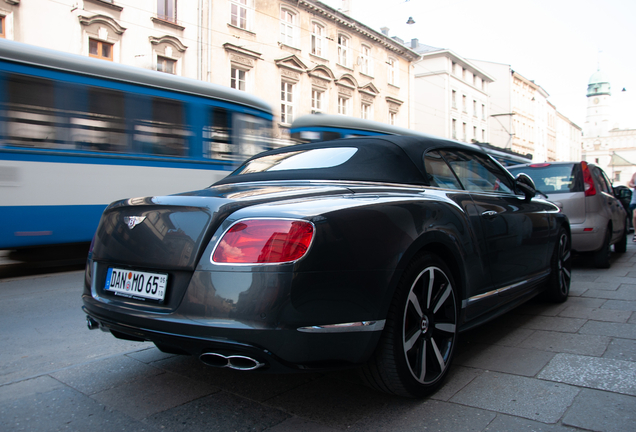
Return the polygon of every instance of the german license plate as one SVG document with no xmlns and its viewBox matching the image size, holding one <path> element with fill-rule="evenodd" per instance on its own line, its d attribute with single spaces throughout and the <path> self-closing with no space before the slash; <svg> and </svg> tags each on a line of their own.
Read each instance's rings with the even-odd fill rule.
<svg viewBox="0 0 636 432">
<path fill-rule="evenodd" d="M 168 275 L 164 274 L 159 274 L 113 268 L 109 268 L 106 279 L 104 289 L 115 294 L 131 298 L 148 299 L 159 301 L 163 301 L 165 296 Z"/>
</svg>

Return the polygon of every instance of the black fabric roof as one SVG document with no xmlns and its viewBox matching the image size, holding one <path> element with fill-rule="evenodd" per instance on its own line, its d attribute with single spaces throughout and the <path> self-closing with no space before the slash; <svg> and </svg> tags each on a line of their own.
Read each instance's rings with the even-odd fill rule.
<svg viewBox="0 0 636 432">
<path fill-rule="evenodd" d="M 251 158 L 227 177 L 214 184 L 217 185 L 255 181 L 284 180 L 330 180 L 384 182 L 404 184 L 427 185 L 423 159 L 423 153 L 430 148 L 455 148 L 475 151 L 474 147 L 443 139 L 408 136 L 383 135 L 377 136 L 341 139 L 337 140 L 293 145 L 261 153 Z M 307 150 L 338 147 L 353 147 L 359 150 L 347 161 L 334 167 L 261 172 L 241 174 L 243 167 L 249 162 L 264 156 Z"/>
</svg>

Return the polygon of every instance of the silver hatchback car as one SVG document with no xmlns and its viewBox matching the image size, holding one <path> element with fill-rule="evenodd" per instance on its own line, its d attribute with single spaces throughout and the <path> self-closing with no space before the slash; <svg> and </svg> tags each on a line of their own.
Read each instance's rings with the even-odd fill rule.
<svg viewBox="0 0 636 432">
<path fill-rule="evenodd" d="M 572 241 L 572 249 L 578 252 L 592 252 L 595 265 L 599 268 L 609 268 L 610 246 L 614 245 L 614 252 L 622 253 L 626 251 L 627 234 L 629 227 L 628 215 L 621 203 L 614 193 L 612 185 L 604 171 L 598 166 L 583 161 L 577 162 L 536 163 L 507 167 L 514 177 L 521 173 L 529 175 L 533 180 L 537 189 L 551 201 L 558 205 L 569 218 Z"/>
</svg>

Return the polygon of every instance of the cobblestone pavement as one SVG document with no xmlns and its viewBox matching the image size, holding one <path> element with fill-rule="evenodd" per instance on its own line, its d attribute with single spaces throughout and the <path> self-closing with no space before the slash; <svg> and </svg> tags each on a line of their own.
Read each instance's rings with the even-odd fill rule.
<svg viewBox="0 0 636 432">
<path fill-rule="evenodd" d="M 570 300 L 558 306 L 535 300 L 479 328 L 462 335 L 453 369 L 445 385 L 431 397 L 421 400 L 400 399 L 376 392 L 361 385 L 354 372 L 298 375 L 267 375 L 212 369 L 191 358 L 164 354 L 147 344 L 117 340 L 107 333 L 86 330 L 80 296 L 83 273 L 75 272 L 0 280 L 0 431 L 56 431 L 264 431 L 273 432 L 380 431 L 636 431 L 636 244 L 629 243 L 627 254 L 613 254 L 610 270 L 594 269 L 585 259 L 576 259 Z"/>
</svg>

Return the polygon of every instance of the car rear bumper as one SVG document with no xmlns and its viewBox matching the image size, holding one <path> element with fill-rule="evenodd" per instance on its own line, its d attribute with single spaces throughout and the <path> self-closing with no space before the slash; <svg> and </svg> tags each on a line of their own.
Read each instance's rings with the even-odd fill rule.
<svg viewBox="0 0 636 432">
<path fill-rule="evenodd" d="M 586 252 L 599 250 L 603 244 L 605 233 L 605 227 L 602 229 L 595 227 L 590 231 L 585 231 L 585 229 L 589 229 L 589 226 L 582 224 L 571 224 L 572 245 L 572 249 L 578 252 Z"/>
<path fill-rule="evenodd" d="M 91 297 L 85 295 L 83 310 L 101 330 L 109 332 L 118 338 L 152 342 L 175 349 L 194 356 L 209 364 L 201 355 L 214 354 L 223 357 L 246 357 L 254 360 L 262 366 L 253 369 L 266 372 L 294 372 L 328 370 L 345 368 L 363 364 L 373 352 L 381 334 L 382 324 L 366 331 L 354 328 L 350 331 L 322 332 L 303 331 L 295 328 L 264 329 L 260 328 L 233 328 L 223 327 L 220 323 L 205 325 L 180 316 L 162 317 L 160 321 L 169 322 L 170 331 L 157 329 L 157 319 L 114 312 Z"/>
</svg>

